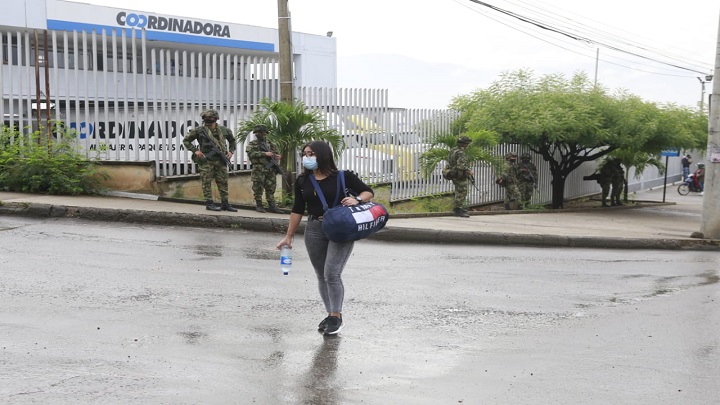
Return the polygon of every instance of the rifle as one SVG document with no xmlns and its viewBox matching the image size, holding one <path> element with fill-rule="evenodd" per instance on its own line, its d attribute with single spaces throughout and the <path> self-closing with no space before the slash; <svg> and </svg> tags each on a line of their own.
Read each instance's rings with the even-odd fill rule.
<svg viewBox="0 0 720 405">
<path fill-rule="evenodd" d="M 480 192 L 481 191 L 477 185 L 476 184 L 474 174 L 473 176 L 472 174 L 468 176 L 468 180 L 473 186 L 476 190 Z"/>
<path fill-rule="evenodd" d="M 232 167 L 232 162 L 228 159 L 226 154 L 219 150 L 216 145 L 210 138 L 205 128 L 203 127 L 201 132 L 201 136 L 205 138 L 212 146 L 212 150 L 208 154 L 204 154 L 206 159 L 212 157 L 216 155 L 220 156 L 223 161 L 228 167 Z"/>
<path fill-rule="evenodd" d="M 265 166 L 266 169 L 274 169 L 275 173 L 280 175 L 284 175 L 284 172 L 278 161 L 272 157 L 267 157 L 269 161 Z M 266 142 L 258 142 L 259 149 L 264 152 L 273 152 L 269 148 Z"/>
</svg>

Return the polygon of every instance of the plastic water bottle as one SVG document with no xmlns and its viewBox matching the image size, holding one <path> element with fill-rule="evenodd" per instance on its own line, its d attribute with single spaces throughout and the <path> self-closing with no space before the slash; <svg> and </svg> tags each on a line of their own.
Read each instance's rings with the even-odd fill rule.
<svg viewBox="0 0 720 405">
<path fill-rule="evenodd" d="M 282 271 L 284 275 L 288 275 L 292 265 L 292 249 L 288 245 L 284 245 L 281 247 L 281 251 L 280 266 Z"/>
</svg>

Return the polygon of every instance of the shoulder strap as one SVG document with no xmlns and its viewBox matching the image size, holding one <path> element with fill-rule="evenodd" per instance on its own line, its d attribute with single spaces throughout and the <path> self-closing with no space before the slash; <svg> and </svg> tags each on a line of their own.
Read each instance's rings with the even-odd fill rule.
<svg viewBox="0 0 720 405">
<path fill-rule="evenodd" d="M 323 207 L 323 212 L 327 210 L 328 209 L 328 205 L 324 195 L 314 175 L 315 174 L 310 173 L 308 177 L 312 183 L 317 195 L 320 199 Z"/>
<path fill-rule="evenodd" d="M 341 194 L 343 197 L 343 199 L 346 195 L 346 186 L 344 172 L 343 170 L 339 170 L 338 173 L 337 188 L 336 199 L 334 205 L 337 205 L 339 202 Z"/>
<path fill-rule="evenodd" d="M 342 195 L 345 196 L 345 184 L 344 171 L 340 170 L 337 175 L 337 188 L 336 197 L 334 202 L 333 207 L 339 204 L 341 194 Z M 325 197 L 313 173 L 308 176 L 311 181 L 316 192 L 316 193 L 320 199 L 323 206 L 323 211 L 325 211 L 329 208 Z"/>
</svg>

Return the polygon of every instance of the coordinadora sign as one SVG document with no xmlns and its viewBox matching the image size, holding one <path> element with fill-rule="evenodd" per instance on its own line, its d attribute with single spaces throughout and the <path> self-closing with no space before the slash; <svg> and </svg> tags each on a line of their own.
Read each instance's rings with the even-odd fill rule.
<svg viewBox="0 0 720 405">
<path fill-rule="evenodd" d="M 126 27 L 162 31 L 166 31 L 197 34 L 203 34 L 209 36 L 230 38 L 230 30 L 228 25 L 205 23 L 197 21 L 143 14 L 129 13 L 123 11 L 116 14 L 116 21 L 119 26 Z"/>
</svg>

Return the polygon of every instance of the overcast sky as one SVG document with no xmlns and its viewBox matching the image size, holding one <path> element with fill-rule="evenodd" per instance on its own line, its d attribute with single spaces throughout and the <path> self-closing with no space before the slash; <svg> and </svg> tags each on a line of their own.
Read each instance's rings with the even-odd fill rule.
<svg viewBox="0 0 720 405">
<path fill-rule="evenodd" d="M 537 74 L 560 73 L 568 76 L 583 70 L 593 80 L 596 72 L 596 49 L 600 48 L 597 81 L 609 89 L 624 89 L 649 101 L 698 107 L 702 87 L 697 78 L 713 73 L 720 16 L 720 3 L 716 0 L 686 0 L 679 2 L 648 0 L 483 0 L 489 4 L 536 20 L 549 28 L 558 28 L 567 34 L 605 43 L 605 46 L 571 39 L 567 36 L 523 22 L 469 0 L 289 0 L 292 30 L 324 36 L 330 30 L 338 42 L 338 87 L 388 89 L 391 106 L 409 108 L 446 108 L 454 96 L 488 86 L 504 70 L 531 69 Z M 135 10 L 235 23 L 277 28 L 277 0 L 205 0 L 201 2 L 170 0 L 84 0 L 80 2 Z M 659 60 L 678 66 L 674 68 L 651 60 Z M 712 84 L 707 83 L 706 92 L 711 92 Z M 611 50 L 607 46 L 617 48 L 628 53 Z"/>
</svg>

